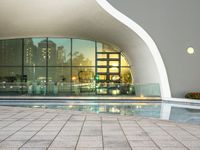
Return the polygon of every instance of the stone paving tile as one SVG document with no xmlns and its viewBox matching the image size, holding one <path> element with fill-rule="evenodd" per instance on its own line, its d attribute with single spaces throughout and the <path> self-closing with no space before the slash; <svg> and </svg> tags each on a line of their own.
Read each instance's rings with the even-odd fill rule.
<svg viewBox="0 0 200 150">
<path fill-rule="evenodd" d="M 18 148 L 23 145 L 26 141 L 21 140 L 17 141 L 12 141 L 6 140 L 0 143 L 0 149 L 9 148 Z"/>
<path fill-rule="evenodd" d="M 65 130 L 61 130 L 59 134 L 60 135 L 69 135 L 67 136 L 72 135 L 79 135 L 80 133 L 80 132 L 81 128 L 79 126 L 80 129 L 78 130 L 72 130 L 74 129 L 70 130 L 70 129 Z"/>
<path fill-rule="evenodd" d="M 103 147 L 102 140 L 102 136 L 80 136 L 80 138 L 78 142 L 78 146 L 76 147 L 81 148 L 94 148 L 92 147 L 97 148 L 101 148 Z"/>
<path fill-rule="evenodd" d="M 47 150 L 45 149 L 54 150 L 108 150 L 162 150 L 200 150 L 200 126 L 198 125 L 183 124 L 155 119 L 144 118 L 135 116 L 124 116 L 101 114 L 88 113 L 82 112 L 35 108 L 33 109 L 29 108 L 9 107 L 0 106 L 0 150 L 16 150 Z"/>
<path fill-rule="evenodd" d="M 163 147 L 183 147 L 183 145 L 177 141 L 173 140 L 168 140 L 170 141 L 166 140 L 155 140 L 155 142 L 158 146 Z"/>
<path fill-rule="evenodd" d="M 189 150 L 185 147 L 162 147 L 159 149 L 164 150 Z"/>
<path fill-rule="evenodd" d="M 171 136 L 167 135 L 162 136 L 162 135 L 159 136 L 155 135 L 150 135 L 150 138 L 154 140 L 154 141 L 159 140 L 173 140 L 175 139 Z"/>
<path fill-rule="evenodd" d="M 81 133 L 81 135 L 90 135 L 99 136 L 97 135 L 101 136 L 102 134 L 101 128 L 89 127 L 86 128 L 84 127 Z"/>
<path fill-rule="evenodd" d="M 141 140 L 145 140 L 145 141 L 150 140 L 152 139 L 148 136 L 144 135 L 141 135 L 137 136 L 139 135 L 135 135 L 131 136 L 130 135 L 126 136 L 129 141 Z"/>
<path fill-rule="evenodd" d="M 135 141 L 130 141 L 130 144 L 133 149 L 135 148 L 133 147 L 156 147 L 156 146 L 153 141 L 149 140 L 145 141 L 146 140 L 133 140 Z"/>
<path fill-rule="evenodd" d="M 200 147 L 200 140 L 191 140 L 187 141 L 181 141 L 185 146 L 192 147 Z"/>
<path fill-rule="evenodd" d="M 188 147 L 188 149 L 193 150 L 200 150 L 200 147 L 198 146 L 196 147 Z"/>
<path fill-rule="evenodd" d="M 21 148 L 18 150 L 46 150 L 47 148 L 46 147 L 42 148 L 41 147 L 39 148 L 40 147 L 35 148 L 31 147 L 33 148 L 24 147 L 26 148 Z"/>
<path fill-rule="evenodd" d="M 57 140 L 53 141 L 53 142 L 50 147 L 51 148 L 74 148 L 75 149 L 77 141 L 68 141 L 62 140 L 60 141 Z"/>
<path fill-rule="evenodd" d="M 24 146 L 23 144 L 23 147 L 38 148 L 45 148 L 49 146 L 52 141 L 50 140 L 32 140 L 28 141 Z"/>
<path fill-rule="evenodd" d="M 88 148 L 80 148 L 82 147 L 78 148 L 80 147 L 76 148 L 76 150 L 103 150 L 103 148 L 98 148 L 92 147 L 93 148 L 86 147 Z"/>
<path fill-rule="evenodd" d="M 130 147 L 125 137 L 126 136 L 105 136 L 103 137 L 104 141 L 104 147 L 107 148 L 130 148 Z"/>
<path fill-rule="evenodd" d="M 67 148 L 69 147 L 61 148 L 54 148 L 50 147 L 50 148 L 47 149 L 50 150 L 75 150 L 75 148 Z M 46 149 L 45 148 L 45 150 L 46 150 Z"/>
<path fill-rule="evenodd" d="M 7 140 L 27 140 L 31 138 L 35 133 L 36 132 L 18 132 L 8 138 Z"/>
<path fill-rule="evenodd" d="M 104 150 L 133 150 L 129 147 L 123 148 L 122 147 L 118 148 L 114 147 L 115 148 L 104 148 Z"/>
</svg>

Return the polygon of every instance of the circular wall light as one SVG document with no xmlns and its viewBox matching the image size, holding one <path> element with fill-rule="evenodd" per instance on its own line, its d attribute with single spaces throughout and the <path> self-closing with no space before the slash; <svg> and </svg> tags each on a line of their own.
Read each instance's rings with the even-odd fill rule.
<svg viewBox="0 0 200 150">
<path fill-rule="evenodd" d="M 187 49 L 187 53 L 191 55 L 194 54 L 195 51 L 193 47 L 188 47 Z"/>
</svg>

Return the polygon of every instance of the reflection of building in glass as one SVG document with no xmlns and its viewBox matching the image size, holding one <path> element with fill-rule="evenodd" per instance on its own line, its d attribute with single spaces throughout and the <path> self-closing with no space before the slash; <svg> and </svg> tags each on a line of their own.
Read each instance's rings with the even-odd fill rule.
<svg viewBox="0 0 200 150">
<path fill-rule="evenodd" d="M 61 65 L 67 62 L 65 62 L 66 60 L 65 51 L 64 50 L 64 46 L 58 46 L 57 51 L 57 65 Z"/>
<path fill-rule="evenodd" d="M 31 39 L 28 39 L 24 40 L 24 62 L 26 65 L 30 65 L 35 64 L 37 59 L 36 58 L 37 47 L 33 44 L 33 40 Z"/>
<path fill-rule="evenodd" d="M 47 52 L 47 40 L 44 40 L 39 43 L 38 44 L 39 56 L 40 56 L 39 58 L 39 62 L 42 64 L 46 62 Z M 56 63 L 55 59 L 56 61 L 56 44 L 54 42 L 50 41 L 48 41 L 48 60 L 52 63 L 50 64 L 54 64 Z"/>
<path fill-rule="evenodd" d="M 131 93 L 129 90 L 133 80 L 131 74 L 130 67 L 125 58 L 121 57 L 121 53 L 120 49 L 111 45 L 93 41 L 77 39 L 61 38 L 26 38 L 28 39 L 10 40 L 4 40 L 0 41 L 0 81 L 3 85 L 0 84 L 0 94 L 8 95 L 12 92 L 14 94 L 19 95 L 23 94 L 34 95 L 85 95 L 108 94 L 114 95 Z"/>
</svg>

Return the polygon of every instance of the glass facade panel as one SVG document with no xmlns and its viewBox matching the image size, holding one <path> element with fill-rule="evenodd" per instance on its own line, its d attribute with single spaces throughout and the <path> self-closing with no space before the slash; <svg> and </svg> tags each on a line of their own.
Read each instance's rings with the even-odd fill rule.
<svg viewBox="0 0 200 150">
<path fill-rule="evenodd" d="M 120 50 L 118 47 L 112 44 L 104 43 L 99 43 L 98 41 L 97 46 L 97 51 L 100 52 L 119 52 Z"/>
<path fill-rule="evenodd" d="M 71 68 L 69 67 L 49 67 L 48 70 L 48 95 L 70 95 L 71 91 Z"/>
<path fill-rule="evenodd" d="M 71 39 L 61 38 L 48 38 L 48 57 L 49 57 L 48 61 L 48 65 L 51 66 L 70 66 L 71 64 Z"/>
<path fill-rule="evenodd" d="M 107 68 L 97 68 L 97 73 L 106 73 L 107 72 Z"/>
<path fill-rule="evenodd" d="M 24 65 L 27 66 L 46 66 L 46 59 L 47 53 L 46 55 L 47 49 L 47 39 L 45 38 L 27 38 L 29 39 L 24 39 Z"/>
<path fill-rule="evenodd" d="M 18 95 L 22 93 L 22 85 L 23 87 L 22 81 L 21 68 L 19 67 L 0 67 L 0 95 L 7 95 L 5 94 L 14 95 Z"/>
<path fill-rule="evenodd" d="M 109 58 L 114 59 L 119 59 L 119 54 L 109 54 Z"/>
<path fill-rule="evenodd" d="M 107 66 L 107 61 L 98 61 L 97 65 L 100 66 Z"/>
<path fill-rule="evenodd" d="M 106 80 L 107 78 L 107 76 L 105 75 L 99 75 L 99 80 Z"/>
<path fill-rule="evenodd" d="M 76 95 L 82 94 L 80 95 L 87 94 L 87 96 L 90 92 L 90 94 L 94 94 L 95 92 L 95 67 L 73 67 L 72 70 L 72 92 Z"/>
<path fill-rule="evenodd" d="M 125 57 L 126 56 L 121 55 L 121 66 L 129 66 L 128 62 Z"/>
<path fill-rule="evenodd" d="M 131 69 L 127 67 L 125 68 L 121 68 L 121 83 L 131 84 L 133 82 L 132 79 Z"/>
<path fill-rule="evenodd" d="M 109 61 L 109 66 L 119 66 L 119 61 Z"/>
<path fill-rule="evenodd" d="M 22 64 L 22 40 L 20 39 L 16 39 L 14 40 L 0 40 L 0 66 L 21 66 Z"/>
<path fill-rule="evenodd" d="M 24 76 L 26 76 L 27 80 L 27 94 L 30 95 L 46 95 L 46 90 L 47 90 L 46 86 L 47 82 L 46 75 L 46 67 L 25 67 L 24 70 Z"/>
<path fill-rule="evenodd" d="M 0 40 L 0 95 L 24 95 L 43 96 L 47 95 L 51 96 L 78 95 L 112 94 L 113 95 L 120 94 L 119 90 L 121 85 L 132 84 L 133 81 L 130 68 L 125 58 L 121 53 L 119 48 L 111 44 L 106 43 L 106 44 L 98 42 L 86 40 L 66 38 L 25 38 L 27 39 Z M 125 87 L 121 93 L 126 93 Z"/>
<path fill-rule="evenodd" d="M 97 57 L 99 59 L 106 59 L 107 58 L 107 54 L 98 54 Z"/>
<path fill-rule="evenodd" d="M 73 50 L 72 57 L 72 66 L 95 66 L 95 42 L 91 41 L 75 39 L 73 39 L 72 46 Z"/>
<path fill-rule="evenodd" d="M 117 67 L 111 67 L 110 69 L 109 67 L 109 72 L 112 73 L 118 73 L 119 72 L 119 68 Z"/>
</svg>

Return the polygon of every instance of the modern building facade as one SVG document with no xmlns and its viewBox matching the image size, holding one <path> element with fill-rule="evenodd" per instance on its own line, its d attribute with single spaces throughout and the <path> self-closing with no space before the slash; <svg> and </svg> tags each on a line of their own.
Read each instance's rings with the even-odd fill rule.
<svg viewBox="0 0 200 150">
<path fill-rule="evenodd" d="M 169 19 L 175 14 L 176 16 L 175 8 L 180 7 L 178 13 L 185 14 L 183 7 L 189 6 L 189 10 L 194 10 L 190 13 L 188 10 L 187 15 L 192 21 L 197 11 L 197 2 L 184 2 L 182 6 L 177 2 L 168 1 L 164 4 L 155 0 L 150 2 L 133 0 L 121 1 L 109 0 L 110 4 L 105 0 L 78 0 L 72 1 L 62 0 L 58 1 L 52 0 L 19 1 L 5 0 L 0 1 L 0 55 L 0 69 L 1 95 L 8 95 L 60 95 L 64 96 L 69 95 L 121 95 L 144 96 L 160 96 L 163 98 L 171 98 L 171 92 L 173 97 L 184 97 L 185 93 L 199 90 L 199 71 L 193 67 L 184 67 L 192 65 L 196 66 L 200 54 L 197 52 L 191 56 L 186 53 L 187 47 L 193 46 L 198 49 L 198 44 L 192 41 L 193 38 L 197 39 L 197 32 L 194 37 L 186 38 L 178 34 L 174 35 L 176 25 L 164 24 L 163 22 L 170 22 L 179 23 L 175 18 Z M 168 8 L 167 5 L 175 12 L 173 14 L 163 10 Z M 186 32 L 188 28 L 181 27 L 179 33 Z M 124 15 L 113 7 L 114 6 L 124 13 Z M 199 24 L 199 20 L 195 20 L 195 23 Z M 199 28 L 195 26 L 191 31 Z M 183 17 L 180 22 L 185 21 Z M 186 22 L 190 27 L 192 24 Z M 147 9 L 142 9 L 145 5 Z M 189 81 L 188 77 L 193 77 Z"/>
</svg>

